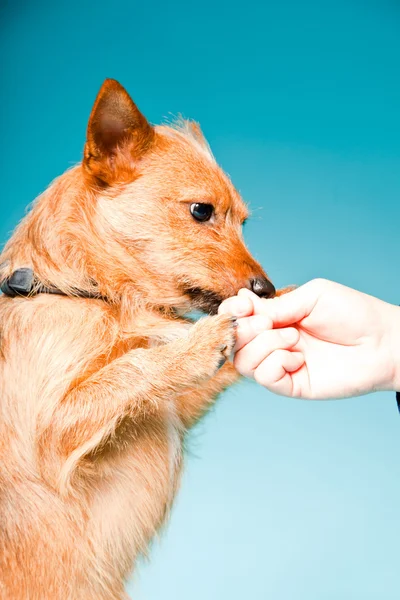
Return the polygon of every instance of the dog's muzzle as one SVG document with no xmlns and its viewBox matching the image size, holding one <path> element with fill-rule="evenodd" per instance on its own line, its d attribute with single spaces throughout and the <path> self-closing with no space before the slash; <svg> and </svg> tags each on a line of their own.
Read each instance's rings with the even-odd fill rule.
<svg viewBox="0 0 400 600">
<path fill-rule="evenodd" d="M 217 314 L 219 305 L 223 302 L 224 298 L 218 294 L 209 290 L 204 290 L 198 287 L 194 287 L 185 289 L 185 293 L 190 297 L 192 304 L 192 308 L 209 314 L 213 315 Z"/>
</svg>

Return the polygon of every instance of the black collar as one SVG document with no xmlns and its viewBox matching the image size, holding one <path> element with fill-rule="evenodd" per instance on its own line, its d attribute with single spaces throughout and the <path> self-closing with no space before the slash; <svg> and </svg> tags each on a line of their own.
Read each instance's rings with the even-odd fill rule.
<svg viewBox="0 0 400 600">
<path fill-rule="evenodd" d="M 43 293 L 67 296 L 64 292 L 55 287 L 48 287 L 41 284 L 37 279 L 32 269 L 28 268 L 22 268 L 13 272 L 10 277 L 3 281 L 0 286 L 1 291 L 6 295 L 12 298 L 19 296 L 28 297 Z M 104 300 L 106 299 L 99 294 L 93 293 L 78 289 L 74 289 L 71 295 L 84 298 L 91 298 Z"/>
</svg>

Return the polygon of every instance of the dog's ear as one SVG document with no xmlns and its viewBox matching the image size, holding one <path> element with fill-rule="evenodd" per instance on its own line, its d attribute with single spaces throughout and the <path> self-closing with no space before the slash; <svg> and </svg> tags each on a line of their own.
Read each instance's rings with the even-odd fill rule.
<svg viewBox="0 0 400 600">
<path fill-rule="evenodd" d="M 98 94 L 91 113 L 88 125 L 83 165 L 87 173 L 107 184 L 132 178 L 135 167 L 135 163 L 150 147 L 154 137 L 154 130 L 136 106 L 126 91 L 116 80 L 106 79 Z"/>
</svg>

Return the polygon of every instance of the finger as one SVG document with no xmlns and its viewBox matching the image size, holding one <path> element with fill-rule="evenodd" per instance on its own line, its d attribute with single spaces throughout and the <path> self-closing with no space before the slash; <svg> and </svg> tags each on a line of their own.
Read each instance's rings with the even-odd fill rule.
<svg viewBox="0 0 400 600">
<path fill-rule="evenodd" d="M 278 349 L 288 349 L 294 346 L 299 341 L 299 332 L 294 328 L 288 328 L 279 330 L 268 330 L 261 333 L 245 346 L 237 352 L 234 358 L 234 364 L 237 370 L 243 375 L 247 377 L 253 377 L 254 371 L 260 364 L 264 360 L 273 352 Z"/>
<path fill-rule="evenodd" d="M 219 307 L 218 312 L 220 314 L 231 314 L 237 317 L 246 317 L 253 314 L 254 307 L 251 299 L 247 297 L 243 297 L 233 296 L 223 301 Z"/>
<path fill-rule="evenodd" d="M 257 315 L 238 319 L 236 333 L 236 342 L 234 350 L 236 352 L 253 340 L 257 335 L 269 329 L 272 329 L 272 320 L 268 317 L 264 315 Z"/>
<path fill-rule="evenodd" d="M 266 302 L 266 299 L 260 297 L 250 290 L 246 288 L 241 288 L 238 293 L 238 297 L 242 298 L 246 298 L 250 299 L 253 305 L 254 309 L 254 314 L 262 314 L 264 310 L 264 302 Z"/>
<path fill-rule="evenodd" d="M 291 374 L 301 368 L 304 364 L 304 355 L 300 352 L 292 352 L 288 350 L 278 349 L 270 354 L 257 368 L 254 373 L 254 379 L 261 385 L 265 387 L 274 393 L 286 396 L 294 396 L 294 391 L 293 380 Z"/>
<path fill-rule="evenodd" d="M 283 295 L 272 299 L 262 299 L 258 298 L 258 301 L 253 301 L 255 314 L 263 314 L 271 318 L 275 327 L 283 327 L 295 324 L 310 315 L 318 300 L 321 290 L 318 280 L 310 282 Z"/>
</svg>

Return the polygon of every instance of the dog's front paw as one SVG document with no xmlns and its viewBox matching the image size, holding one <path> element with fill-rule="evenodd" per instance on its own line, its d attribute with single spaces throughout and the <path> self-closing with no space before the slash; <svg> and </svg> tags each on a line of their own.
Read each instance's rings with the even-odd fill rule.
<svg viewBox="0 0 400 600">
<path fill-rule="evenodd" d="M 190 331 L 187 341 L 189 346 L 188 350 L 189 354 L 188 358 L 193 361 L 195 371 L 194 376 L 199 379 L 206 379 L 212 377 L 225 362 L 229 357 L 233 349 L 236 339 L 235 331 L 236 325 L 236 318 L 229 315 L 217 315 L 203 318 L 196 323 Z"/>
</svg>

